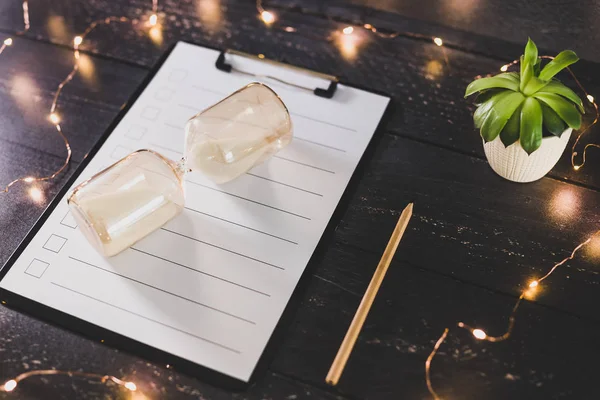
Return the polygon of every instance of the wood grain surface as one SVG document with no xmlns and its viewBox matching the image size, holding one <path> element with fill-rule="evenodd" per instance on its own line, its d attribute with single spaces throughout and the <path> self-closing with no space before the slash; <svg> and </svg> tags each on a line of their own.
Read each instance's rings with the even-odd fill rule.
<svg viewBox="0 0 600 400">
<path fill-rule="evenodd" d="M 68 171 L 55 181 L 41 186 L 45 197 L 35 202 L 22 185 L 0 197 L 0 261 L 2 265 L 168 46 L 180 38 L 215 47 L 238 49 L 337 75 L 349 83 L 391 95 L 394 110 L 353 181 L 336 228 L 326 236 L 272 354 L 268 358 L 267 369 L 247 391 L 234 393 L 108 347 L 0 305 L 0 381 L 33 368 L 77 369 L 130 377 L 149 399 L 429 399 L 424 378 L 424 361 L 444 328 L 460 320 L 484 328 L 491 334 L 504 332 L 507 317 L 523 286 L 566 256 L 600 224 L 600 151 L 590 150 L 587 168 L 573 172 L 567 151 L 548 177 L 532 184 L 515 184 L 499 178 L 487 165 L 478 133 L 473 129 L 471 103 L 463 98 L 464 88 L 475 75 L 495 71 L 503 63 L 519 56 L 527 34 L 539 43 L 542 53 L 553 54 L 568 46 L 586 58 L 573 68 L 590 93 L 600 95 L 600 76 L 595 41 L 598 29 L 589 22 L 599 12 L 592 2 L 568 2 L 556 8 L 541 1 L 475 1 L 467 18 L 428 1 L 328 2 L 279 0 L 264 3 L 297 32 L 291 34 L 267 27 L 257 18 L 253 1 L 166 0 L 159 3 L 163 27 L 162 42 L 157 44 L 143 31 L 121 23 L 96 29 L 83 44 L 87 67 L 66 88 L 59 103 L 63 129 L 71 141 L 75 157 Z M 451 335 L 432 364 L 432 380 L 439 393 L 449 399 L 592 399 L 597 396 L 593 360 L 600 354 L 598 301 L 600 240 L 552 276 L 533 302 L 523 303 L 512 339 L 500 344 L 478 343 L 466 332 Z M 60 166 L 65 151 L 47 118 L 54 90 L 72 67 L 71 40 L 93 20 L 115 14 L 146 19 L 152 2 L 139 0 L 30 1 L 31 29 L 0 57 L 0 181 L 2 185 L 19 176 L 48 173 Z M 330 388 L 323 381 L 402 208 L 413 200 L 415 212 L 338 387 Z M 127 394 L 98 383 L 68 378 L 34 379 L 18 386 L 18 397 L 0 394 L 0 398 L 47 399 L 129 398 Z M 442 37 L 446 44 L 447 63 L 441 49 L 428 41 L 401 36 L 390 41 L 366 35 L 352 58 L 343 56 L 335 41 L 323 39 L 350 22 L 368 22 L 378 26 Z M 21 1 L 5 0 L 0 3 L 0 40 L 22 29 Z M 597 127 L 583 138 L 581 143 L 600 142 Z M 448 1 L 443 7 L 457 7 L 458 2 Z"/>
</svg>

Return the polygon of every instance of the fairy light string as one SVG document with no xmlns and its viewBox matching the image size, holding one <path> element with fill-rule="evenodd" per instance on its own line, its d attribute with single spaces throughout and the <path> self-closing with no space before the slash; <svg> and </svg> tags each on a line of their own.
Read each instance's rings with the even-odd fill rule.
<svg viewBox="0 0 600 400">
<path fill-rule="evenodd" d="M 502 335 L 496 336 L 490 336 L 483 329 L 470 326 L 461 321 L 457 323 L 456 327 L 469 331 L 475 339 L 494 343 L 504 341 L 510 338 L 515 324 L 516 316 L 518 310 L 523 300 L 532 299 L 543 281 L 549 278 L 556 270 L 567 262 L 573 259 L 581 248 L 590 243 L 594 238 L 600 234 L 600 229 L 592 234 L 583 242 L 576 246 L 572 251 L 570 255 L 552 266 L 545 275 L 540 278 L 535 278 L 529 282 L 521 293 L 514 306 L 509 316 L 506 330 Z M 431 364 L 441 345 L 446 340 L 451 328 L 446 328 L 435 344 L 425 363 L 425 378 L 427 387 L 434 400 L 443 400 L 434 389 L 431 378 Z"/>
<path fill-rule="evenodd" d="M 28 183 L 41 182 L 53 179 L 67 168 L 72 155 L 70 144 L 60 125 L 61 119 L 57 112 L 58 101 L 63 89 L 75 76 L 79 68 L 79 47 L 87 35 L 99 25 L 107 25 L 114 22 L 137 24 L 140 20 L 119 16 L 113 16 L 93 21 L 81 35 L 73 37 L 73 51 L 75 62 L 72 70 L 63 81 L 59 84 L 54 96 L 50 109 L 49 120 L 54 126 L 59 136 L 64 143 L 66 151 L 66 156 L 62 165 L 50 175 L 40 177 L 28 176 L 18 178 L 8 183 L 1 192 L 7 193 L 12 186 L 20 182 Z M 350 24 L 337 32 L 342 38 L 342 48 L 351 53 L 356 53 L 356 44 L 351 39 L 358 29 L 363 29 L 381 38 L 392 39 L 400 36 L 429 41 L 442 49 L 445 64 L 449 69 L 450 65 L 443 38 L 405 31 L 382 31 L 370 23 Z M 575 157 L 579 154 L 576 150 L 581 138 L 592 126 L 596 124 L 600 116 L 599 110 L 593 96 L 587 92 L 570 68 L 567 68 L 580 90 L 585 93 L 585 97 L 592 105 L 595 111 L 594 121 L 584 129 L 579 131 L 571 151 L 571 164 L 576 172 L 585 165 L 588 148 L 600 148 L 599 144 L 591 143 L 585 145 L 582 152 L 582 160 L 581 164 L 576 164 Z M 277 19 L 277 14 L 264 8 L 262 0 L 256 0 L 256 9 L 261 20 L 268 26 L 274 25 Z M 158 23 L 158 0 L 152 0 L 151 14 L 148 19 L 148 24 L 151 34 L 155 34 Z M 24 0 L 22 4 L 24 29 L 16 34 L 21 35 L 30 30 L 29 10 L 28 1 Z M 13 45 L 14 41 L 12 37 L 7 37 L 0 46 L 0 55 L 9 47 Z M 288 33 L 298 32 L 294 26 L 281 26 L 281 30 Z M 515 60 L 501 67 L 501 71 L 506 71 L 511 66 L 519 62 Z M 331 17 L 327 16 L 331 21 L 342 22 Z M 541 58 L 553 58 L 548 55 Z M 326 40 L 333 40 L 330 35 Z"/>
<path fill-rule="evenodd" d="M 61 117 L 58 112 L 58 101 L 63 90 L 73 79 L 79 70 L 80 48 L 85 39 L 96 27 L 113 23 L 130 23 L 135 26 L 141 22 L 137 19 L 133 19 L 123 16 L 110 16 L 92 22 L 82 34 L 73 37 L 73 56 L 75 60 L 72 70 L 58 86 L 53 98 L 48 119 L 54 126 L 59 136 L 64 143 L 67 155 L 61 167 L 48 176 L 37 177 L 29 176 L 18 178 L 8 183 L 2 191 L 8 193 L 10 187 L 20 182 L 31 184 L 35 182 L 47 181 L 53 179 L 67 168 L 72 154 L 69 142 L 60 125 Z M 532 297 L 542 281 L 548 278 L 555 270 L 574 257 L 578 250 L 590 242 L 600 231 L 598 231 L 574 249 L 571 255 L 553 266 L 546 275 L 529 283 L 516 302 L 509 316 L 506 332 L 499 336 L 490 336 L 482 329 L 472 327 L 462 322 L 458 323 L 456 327 L 470 331 L 476 339 L 491 342 L 499 342 L 509 338 L 514 327 L 516 314 L 523 300 Z M 415 39 L 428 41 L 441 48 L 445 63 L 449 68 L 449 60 L 445 49 L 446 45 L 443 38 L 405 31 L 383 31 L 369 23 L 351 23 L 335 33 L 343 37 L 350 38 L 362 29 L 380 38 L 393 39 L 400 36 Z M 137 389 L 135 383 L 122 380 L 113 376 L 76 371 L 44 370 L 34 370 L 19 375 L 0 386 L 0 392 L 12 392 L 20 382 L 33 376 L 54 375 L 64 375 L 72 377 L 81 377 L 98 380 L 103 383 L 112 383 L 132 391 Z M 585 165 L 588 148 L 600 148 L 600 145 L 592 143 L 585 145 L 582 151 L 582 161 L 579 165 L 574 160 L 578 153 L 576 149 L 583 135 L 598 122 L 600 115 L 598 106 L 593 96 L 588 93 L 571 69 L 566 69 L 595 111 L 594 121 L 579 131 L 571 151 L 571 161 L 573 169 L 577 171 Z M 450 332 L 450 328 L 446 328 L 437 341 L 425 364 L 426 383 L 429 391 L 436 400 L 440 399 L 433 387 L 431 380 L 431 363 Z M 256 0 L 256 8 L 259 17 L 266 26 L 272 26 L 288 33 L 298 32 L 294 26 L 276 26 L 277 14 L 264 8 L 262 0 Z M 22 2 L 23 14 L 23 30 L 16 33 L 16 37 L 22 35 L 30 29 L 29 9 L 28 0 Z M 152 8 L 147 23 L 151 30 L 158 26 L 158 0 L 152 0 Z M 0 55 L 15 43 L 13 37 L 7 37 L 0 46 Z M 500 67 L 500 71 L 506 71 L 512 66 L 517 64 L 520 60 L 515 60 Z M 347 23 L 327 16 L 331 21 Z M 552 59 L 550 55 L 541 58 Z M 330 35 L 326 40 L 333 40 Z"/>
<path fill-rule="evenodd" d="M 20 382 L 26 379 L 36 376 L 61 375 L 71 377 L 80 377 L 99 381 L 106 384 L 111 383 L 124 388 L 132 392 L 137 391 L 137 386 L 134 382 L 122 380 L 112 375 L 105 375 L 76 371 L 46 370 L 33 370 L 21 374 L 5 382 L 0 388 L 0 392 L 11 392 L 15 390 Z"/>
<path fill-rule="evenodd" d="M 382 31 L 370 23 L 352 23 L 342 29 L 341 33 L 345 35 L 351 35 L 359 29 L 363 29 L 373 34 L 378 37 L 386 39 L 392 39 L 401 36 L 422 40 L 429 41 L 442 48 L 446 62 L 448 59 L 444 48 L 443 47 L 444 43 L 442 38 L 408 31 L 394 31 L 390 30 Z M 264 8 L 262 0 L 256 0 L 256 8 L 260 19 L 268 26 L 273 25 L 277 19 L 277 15 L 272 11 L 267 10 Z M 280 29 L 288 33 L 297 32 L 297 28 L 290 26 L 282 26 Z M 348 23 L 348 21 L 326 15 L 324 16 L 329 20 L 338 23 Z M 331 37 L 327 37 L 326 39 L 331 39 Z"/>
<path fill-rule="evenodd" d="M 449 59 L 445 48 L 446 44 L 442 38 L 423 34 L 405 31 L 380 31 L 373 25 L 369 23 L 349 25 L 341 29 L 341 34 L 345 36 L 350 36 L 354 34 L 356 30 L 361 28 L 383 39 L 393 39 L 400 36 L 422 40 L 429 41 L 441 48 L 445 63 L 448 68 L 450 67 Z M 578 165 L 575 160 L 579 153 L 576 149 L 583 135 L 593 126 L 597 123 L 600 118 L 600 111 L 594 97 L 585 89 L 570 67 L 565 68 L 573 79 L 578 88 L 585 94 L 586 100 L 590 103 L 594 110 L 595 114 L 593 121 L 583 129 L 579 130 L 575 141 L 571 150 L 571 163 L 574 170 L 578 171 L 585 165 L 588 148 L 600 148 L 600 144 L 590 143 L 585 145 L 582 151 L 582 162 Z M 277 19 L 275 13 L 264 8 L 262 0 L 256 0 L 256 8 L 260 19 L 268 26 L 274 25 Z M 507 64 L 501 66 L 500 71 L 505 72 L 512 66 L 518 64 L 520 60 L 516 59 Z M 289 33 L 297 32 L 297 29 L 291 26 L 285 26 L 280 29 Z M 539 56 L 544 59 L 552 59 L 555 57 L 549 56 Z M 328 19 L 337 22 L 342 22 L 331 17 L 327 16 Z"/>
<path fill-rule="evenodd" d="M 42 182 L 52 180 L 66 169 L 70 162 L 72 155 L 72 150 L 68 139 L 65 135 L 60 124 L 61 118 L 57 111 L 58 107 L 58 102 L 63 90 L 67 84 L 71 82 L 76 75 L 80 67 L 79 63 L 80 55 L 79 49 L 85 39 L 96 27 L 113 23 L 130 23 L 135 26 L 141 22 L 137 19 L 133 19 L 123 16 L 111 16 L 96 20 L 89 24 L 82 34 L 78 35 L 73 38 L 73 56 L 75 61 L 72 69 L 64 79 L 58 85 L 51 104 L 48 119 L 54 126 L 65 147 L 66 152 L 66 156 L 61 166 L 51 174 L 39 177 L 31 176 L 20 177 L 8 183 L 1 192 L 8 193 L 11 187 L 21 182 L 31 184 L 37 182 Z M 25 33 L 30 29 L 28 1 L 23 1 L 23 15 L 24 31 L 17 32 L 19 36 Z M 148 20 L 148 25 L 154 29 L 158 23 L 158 18 L 157 14 L 158 6 L 158 0 L 152 0 L 152 13 Z M 15 41 L 10 37 L 5 39 L 0 49 L 0 55 L 4 52 L 6 48 L 12 46 Z M 38 193 L 39 189 L 32 187 L 33 193 Z"/>
<path fill-rule="evenodd" d="M 67 154 L 61 167 L 48 176 L 37 177 L 29 176 L 18 178 L 8 183 L 2 191 L 6 194 L 12 186 L 20 182 L 31 183 L 51 180 L 61 173 L 69 165 L 72 154 L 71 146 L 60 125 L 61 118 L 57 111 L 61 93 L 67 84 L 72 81 L 79 69 L 80 47 L 88 35 L 97 27 L 101 25 L 106 25 L 116 22 L 138 24 L 139 20 L 121 16 L 111 16 L 91 22 L 81 35 L 73 37 L 73 56 L 75 61 L 72 69 L 58 86 L 53 98 L 48 119 L 54 126 L 64 143 Z M 0 388 L 0 392 L 11 392 L 15 390 L 20 382 L 29 378 L 37 376 L 60 375 L 72 377 L 79 377 L 96 380 L 102 383 L 111 383 L 133 392 L 137 390 L 137 385 L 133 382 L 123 380 L 111 375 L 104 375 L 79 371 L 59 370 L 52 369 L 48 370 L 34 370 L 26 372 L 6 381 Z M 28 1 L 24 0 L 23 5 L 23 16 L 24 30 L 17 33 L 18 36 L 25 33 L 30 29 Z M 157 12 L 158 8 L 158 0 L 153 0 L 152 7 L 152 13 L 148 21 L 148 25 L 155 28 L 158 22 Z M 13 37 L 7 37 L 0 47 L 0 54 L 14 44 Z M 39 189 L 32 185 L 30 195 L 35 199 L 43 198 Z"/>
</svg>

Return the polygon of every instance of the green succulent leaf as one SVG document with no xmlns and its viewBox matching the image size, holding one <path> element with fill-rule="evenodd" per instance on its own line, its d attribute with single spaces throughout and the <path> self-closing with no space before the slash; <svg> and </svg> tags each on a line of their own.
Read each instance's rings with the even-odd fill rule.
<svg viewBox="0 0 600 400">
<path fill-rule="evenodd" d="M 581 114 L 571 102 L 556 94 L 552 93 L 537 93 L 532 96 L 543 102 L 556 112 L 561 119 L 565 121 L 568 126 L 574 129 L 579 129 L 581 125 Z"/>
<path fill-rule="evenodd" d="M 510 93 L 496 101 L 494 105 L 490 109 L 481 128 L 481 135 L 486 142 L 494 140 L 500 133 L 506 124 L 508 120 L 524 100 L 525 98 L 521 92 L 508 92 Z"/>
<path fill-rule="evenodd" d="M 470 83 L 465 91 L 465 97 L 476 94 L 475 103 L 477 107 L 473 116 L 475 125 L 479 130 L 485 143 L 499 138 L 506 147 L 518 142 L 529 155 L 541 146 L 544 131 L 559 137 L 567 128 L 580 129 L 582 122 L 582 115 L 585 111 L 582 99 L 572 90 L 554 78 L 561 70 L 578 61 L 577 55 L 569 50 L 560 53 L 544 66 L 534 43 L 530 38 L 520 59 L 520 72 L 503 72 L 492 77 L 480 78 Z"/>
<path fill-rule="evenodd" d="M 524 102 L 521 110 L 520 127 L 520 142 L 522 147 L 529 155 L 540 147 L 542 143 L 542 122 L 543 118 L 542 113 L 542 109 L 539 101 L 532 97 L 528 97 Z"/>
<path fill-rule="evenodd" d="M 520 130 L 520 123 L 521 105 L 517 109 L 509 119 L 500 134 L 500 139 L 506 148 L 519 140 Z"/>
<path fill-rule="evenodd" d="M 477 108 L 474 114 L 474 122 L 477 129 L 481 128 L 490 110 L 495 106 L 498 101 L 514 92 L 510 91 L 503 90 L 503 91 L 497 93 L 490 98 Z"/>
<path fill-rule="evenodd" d="M 544 127 L 552 134 L 560 137 L 566 128 L 566 124 L 560 117 L 557 113 L 548 106 L 543 103 L 540 103 L 542 108 L 543 122 Z"/>
<path fill-rule="evenodd" d="M 549 83 L 548 81 L 544 81 L 540 79 L 535 76 L 532 76 L 525 88 L 524 87 L 523 93 L 528 96 L 529 96 L 539 91 L 545 87 Z"/>
<path fill-rule="evenodd" d="M 487 77 L 478 79 L 472 82 L 468 85 L 465 94 L 465 98 L 472 94 L 480 91 L 495 88 L 502 88 L 517 91 L 519 90 L 519 86 L 518 82 L 514 82 L 513 80 L 501 77 Z"/>
<path fill-rule="evenodd" d="M 578 61 L 579 59 L 577 54 L 570 50 L 566 50 L 561 52 L 542 69 L 538 77 L 543 80 L 549 80 L 553 77 L 559 72 L 568 66 Z"/>
<path fill-rule="evenodd" d="M 494 76 L 495 77 L 508 79 L 517 83 L 519 83 L 520 79 L 520 77 L 518 73 L 516 72 L 503 72 L 505 73 L 501 73 Z"/>
<path fill-rule="evenodd" d="M 579 109 L 581 113 L 585 113 L 585 111 L 581 98 L 572 90 L 560 82 L 555 80 L 551 80 L 539 93 L 554 93 L 566 98 L 576 104 Z"/>
<path fill-rule="evenodd" d="M 538 77 L 541 69 L 541 63 L 542 59 L 540 58 L 538 58 L 537 62 L 535 64 L 533 69 L 534 75 L 534 76 Z"/>
<path fill-rule="evenodd" d="M 527 85 L 529 81 L 534 75 L 534 66 L 538 60 L 538 51 L 536 46 L 532 40 L 528 39 L 524 54 L 520 60 L 520 90 L 524 91 L 525 86 Z"/>
<path fill-rule="evenodd" d="M 473 103 L 477 106 L 479 106 L 483 104 L 499 93 L 500 93 L 506 90 L 502 89 L 490 89 L 481 92 L 477 95 Z"/>
</svg>

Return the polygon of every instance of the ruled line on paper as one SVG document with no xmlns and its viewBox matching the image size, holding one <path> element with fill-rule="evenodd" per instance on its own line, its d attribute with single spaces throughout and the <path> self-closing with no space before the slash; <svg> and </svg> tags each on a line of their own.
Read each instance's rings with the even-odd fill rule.
<svg viewBox="0 0 600 400">
<path fill-rule="evenodd" d="M 225 251 L 263 264 L 282 270 L 285 270 L 285 268 L 263 261 L 235 251 L 203 241 L 194 237 L 170 230 L 166 228 L 162 227 L 160 229 L 173 234 L 178 235 L 203 244 Z"/>
<path fill-rule="evenodd" d="M 353 128 L 347 127 L 318 119 L 301 114 L 296 113 L 294 112 L 290 112 L 291 115 L 309 120 L 315 122 L 326 125 L 334 127 L 352 132 L 356 133 L 358 131 L 357 130 Z"/>
<path fill-rule="evenodd" d="M 311 191 L 295 186 L 278 181 L 268 178 L 252 173 L 249 172 L 245 174 L 258 178 L 278 184 L 284 186 L 288 187 L 307 193 L 315 195 L 321 197 L 323 197 L 323 195 L 319 193 Z"/>
<path fill-rule="evenodd" d="M 272 209 L 291 215 L 307 220 L 311 220 L 311 218 L 298 214 L 282 209 L 263 203 L 250 199 L 231 193 L 218 189 L 189 180 L 185 181 L 202 187 L 208 189 L 222 193 L 237 198 L 256 204 Z"/>
<path fill-rule="evenodd" d="M 300 137 L 296 135 L 294 135 L 294 140 L 298 140 L 306 142 L 323 147 L 337 151 L 341 152 L 346 153 L 346 150 L 336 147 L 328 145 L 318 142 Z"/>
<path fill-rule="evenodd" d="M 312 168 L 318 170 L 328 173 L 333 174 L 336 172 L 319 167 L 309 164 L 294 160 L 280 156 L 276 155 L 274 155 L 271 157 L 276 158 L 290 162 Z"/>
<path fill-rule="evenodd" d="M 168 259 L 134 247 L 130 247 L 130 249 L 143 254 L 159 259 L 171 264 L 179 266 L 203 275 L 208 276 L 213 278 L 233 285 L 256 293 L 268 297 L 272 296 L 269 294 L 229 280 L 214 275 L 174 261 Z"/>
<path fill-rule="evenodd" d="M 161 149 L 175 153 L 179 155 L 182 155 L 182 153 L 180 150 L 176 150 L 172 148 L 160 144 L 154 143 L 150 143 L 150 145 Z"/>
<path fill-rule="evenodd" d="M 210 89 L 197 85 L 192 85 L 192 88 L 203 91 L 215 94 L 221 96 L 229 96 L 227 95 L 229 94 L 218 91 Z"/>
<path fill-rule="evenodd" d="M 170 295 L 214 311 L 231 317 L 251 324 L 256 326 L 256 322 L 219 309 L 208 305 L 185 297 L 177 294 L 155 286 L 146 283 L 116 272 L 108 270 L 83 260 L 70 256 L 69 257 L 70 259 L 105 272 L 111 274 L 115 275 L 139 284 Z"/>
<path fill-rule="evenodd" d="M 55 282 L 50 282 L 51 284 L 66 290 L 98 302 L 120 310 L 136 316 L 149 321 L 174 330 L 188 335 L 219 347 L 237 354 L 242 354 L 241 351 L 211 340 L 183 330 L 153 319 L 132 311 L 110 303 L 78 291 Z"/>
<path fill-rule="evenodd" d="M 183 132 L 184 128 L 183 126 L 179 126 L 168 122 L 164 122 L 164 125 L 171 128 L 176 129 Z"/>
<path fill-rule="evenodd" d="M 197 107 L 182 103 L 180 103 L 177 105 L 183 108 L 188 109 L 196 113 L 200 112 L 202 110 L 198 107 Z"/>
<path fill-rule="evenodd" d="M 183 207 L 190 211 L 210 217 L 219 220 L 250 230 L 256 232 L 278 239 L 298 246 L 298 243 L 294 241 L 283 238 L 279 236 L 275 235 L 253 228 L 223 218 L 204 212 L 188 207 Z"/>
</svg>

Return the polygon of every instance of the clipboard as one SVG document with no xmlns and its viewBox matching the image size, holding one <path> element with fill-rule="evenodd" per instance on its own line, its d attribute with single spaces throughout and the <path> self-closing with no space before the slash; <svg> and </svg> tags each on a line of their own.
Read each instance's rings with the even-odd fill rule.
<svg viewBox="0 0 600 400">
<path fill-rule="evenodd" d="M 322 257 L 330 242 L 336 226 L 340 220 L 357 185 L 367 160 L 372 156 L 374 149 L 390 116 L 391 103 L 387 103 L 385 110 L 345 189 L 323 233 L 287 303 L 249 379 L 244 381 L 134 339 L 41 303 L 0 286 L 0 300 L 5 305 L 55 325 L 61 326 L 104 344 L 139 356 L 159 364 L 169 364 L 172 369 L 200 378 L 216 385 L 235 390 L 242 390 L 264 373 L 295 310 L 310 276 L 312 268 Z M 230 50 L 220 52 L 214 63 L 216 68 L 225 73 L 249 75 L 255 78 L 262 77 L 312 93 L 312 95 L 326 99 L 335 99 L 340 81 L 337 77 L 319 73 L 239 52 Z M 177 45 L 173 45 L 162 57 L 122 110 L 92 149 L 73 175 L 50 204 L 19 246 L 0 270 L 0 284 L 35 237 L 64 197 L 125 117 L 164 64 Z M 266 73 L 259 73 L 254 69 L 241 69 L 230 60 L 230 56 L 242 57 L 252 60 L 254 65 L 263 66 Z M 279 79 L 274 71 L 280 68 L 291 70 L 299 77 L 298 81 L 291 82 Z M 324 82 L 328 82 L 327 87 L 311 85 L 314 79 Z M 351 85 L 343 85 L 363 90 Z"/>
</svg>

